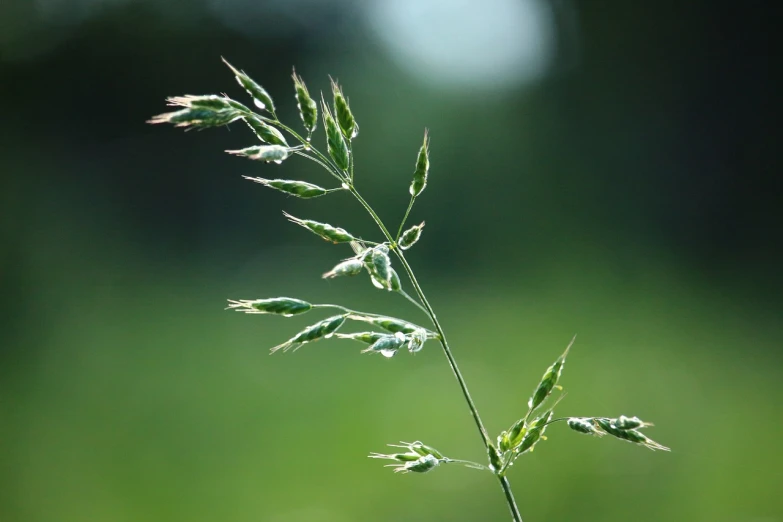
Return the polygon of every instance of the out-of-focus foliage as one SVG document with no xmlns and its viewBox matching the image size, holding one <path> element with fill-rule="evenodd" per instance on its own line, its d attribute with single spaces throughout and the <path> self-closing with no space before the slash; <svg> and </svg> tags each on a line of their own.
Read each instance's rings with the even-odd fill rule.
<svg viewBox="0 0 783 522">
<path fill-rule="evenodd" d="M 547 66 L 535 77 L 446 85 L 406 65 L 373 29 L 379 18 L 347 2 L 195 2 L 186 9 L 164 1 L 2 1 L 0 11 L 0 192 L 0 311 L 0 519 L 4 522 L 94 521 L 505 520 L 506 508 L 492 475 L 457 467 L 436 470 L 426 476 L 392 476 L 364 457 L 390 440 L 425 440 L 447 454 L 483 462 L 482 447 L 448 368 L 433 342 L 418 354 L 390 360 L 360 356 L 358 342 L 325 340 L 278 359 L 266 350 L 291 336 L 291 319 L 223 312 L 226 301 L 292 294 L 312 302 L 339 300 L 349 306 L 421 319 L 404 300 L 365 287 L 365 281 L 319 277 L 351 252 L 312 237 L 286 221 L 280 211 L 321 216 L 330 223 L 362 223 L 351 232 L 372 239 L 375 230 L 357 205 L 296 200 L 244 180 L 242 176 L 328 182 L 317 168 L 292 158 L 279 166 L 238 160 L 221 152 L 257 144 L 244 126 L 204 133 L 149 127 L 143 121 L 163 110 L 167 95 L 241 91 L 220 61 L 222 55 L 263 83 L 285 121 L 298 119 L 290 75 L 294 65 L 313 95 L 330 89 L 327 73 L 338 79 L 362 128 L 355 142 L 357 183 L 387 221 L 395 222 L 404 207 L 424 126 L 431 136 L 428 185 L 410 222 L 427 221 L 426 233 L 409 256 L 450 337 L 484 419 L 495 434 L 525 413 L 532 384 L 578 332 L 561 384 L 571 391 L 557 412 L 573 416 L 639 415 L 656 423 L 649 436 L 673 448 L 671 454 L 653 454 L 627 444 L 599 442 L 554 424 L 548 436 L 509 473 L 525 520 L 555 522 L 589 514 L 606 521 L 712 520 L 775 520 L 783 517 L 780 433 L 782 307 L 776 222 L 781 218 L 773 56 L 775 24 L 766 9 L 698 2 L 666 7 L 644 2 L 552 3 Z"/>
</svg>

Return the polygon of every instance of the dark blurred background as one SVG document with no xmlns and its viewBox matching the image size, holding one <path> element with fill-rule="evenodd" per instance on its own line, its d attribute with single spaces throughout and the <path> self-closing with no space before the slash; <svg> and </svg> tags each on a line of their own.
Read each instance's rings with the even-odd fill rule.
<svg viewBox="0 0 783 522">
<path fill-rule="evenodd" d="M 633 520 L 783 521 L 780 385 L 782 323 L 779 68 L 774 3 L 502 0 L 343 0 L 0 0 L 0 312 L 0 522 L 118 521 L 354 521 L 509 520 L 501 492 L 490 475 L 463 468 L 439 469 L 428 475 L 397 476 L 364 456 L 398 440 L 421 439 L 451 456 L 483 461 L 483 448 L 438 345 L 388 360 L 359 354 L 355 344 L 330 340 L 270 358 L 267 350 L 314 321 L 225 313 L 225 299 L 289 295 L 423 320 L 403 299 L 373 289 L 365 278 L 324 281 L 318 276 L 350 252 L 320 241 L 284 219 L 281 210 L 339 225 L 365 237 L 378 237 L 361 208 L 342 193 L 312 201 L 294 200 L 241 179 L 241 175 L 303 179 L 329 186 L 326 173 L 296 157 L 279 166 L 254 163 L 221 153 L 255 143 L 242 124 L 201 133 L 145 124 L 169 95 L 221 93 L 246 100 L 219 57 L 244 69 L 271 92 L 285 121 L 299 127 L 289 74 L 294 65 L 314 94 L 328 87 L 328 73 L 342 82 L 362 131 L 355 143 L 358 187 L 393 227 L 400 220 L 424 126 L 432 134 L 430 184 L 414 210 L 411 223 L 427 220 L 422 240 L 408 256 L 442 321 L 489 429 L 495 434 L 525 413 L 525 402 L 546 367 L 578 333 L 562 382 L 570 394 L 557 410 L 560 415 L 638 415 L 657 424 L 648 434 L 674 450 L 664 455 L 617 441 L 582 437 L 560 426 L 510 473 L 525 521 Z"/>
</svg>

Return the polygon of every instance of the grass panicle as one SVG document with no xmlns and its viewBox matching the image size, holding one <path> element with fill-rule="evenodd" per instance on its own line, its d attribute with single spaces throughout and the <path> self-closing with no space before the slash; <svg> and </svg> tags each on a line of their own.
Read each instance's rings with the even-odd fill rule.
<svg viewBox="0 0 783 522">
<path fill-rule="evenodd" d="M 178 109 L 150 118 L 149 124 L 169 123 L 177 127 L 194 128 L 220 127 L 242 119 L 262 144 L 226 152 L 232 154 L 269 163 L 279 163 L 294 156 L 305 157 L 323 168 L 341 186 L 331 189 L 306 181 L 244 176 L 249 180 L 297 198 L 312 199 L 336 191 L 348 192 L 367 213 L 380 232 L 378 241 L 362 240 L 344 229 L 325 223 L 284 214 L 289 220 L 331 243 L 349 243 L 355 255 L 340 262 L 321 276 L 326 279 L 354 276 L 366 271 L 373 286 L 403 297 L 425 315 L 432 330 L 398 317 L 350 309 L 338 304 L 315 304 L 295 298 L 283 297 L 228 301 L 228 309 L 251 314 L 264 314 L 291 317 L 319 309 L 336 310 L 336 314 L 308 326 L 270 351 L 290 351 L 323 339 L 350 340 L 362 343 L 361 353 L 378 353 L 388 359 L 405 349 L 415 355 L 429 339 L 438 342 L 456 379 L 486 451 L 487 465 L 447 457 L 437 450 L 418 441 L 393 445 L 393 454 L 371 453 L 370 458 L 388 460 L 395 473 L 427 473 L 444 464 L 454 463 L 491 473 L 497 479 L 514 522 L 523 522 L 507 474 L 517 459 L 531 452 L 542 441 L 549 426 L 562 421 L 573 431 L 598 437 L 608 436 L 654 450 L 670 451 L 640 431 L 653 425 L 636 417 L 573 417 L 553 418 L 555 408 L 566 394 L 560 392 L 553 404 L 546 404 L 555 390 L 562 390 L 561 380 L 566 360 L 574 339 L 552 365 L 548 367 L 527 402 L 527 411 L 492 441 L 455 359 L 445 333 L 412 268 L 405 256 L 406 252 L 421 239 L 424 222 L 404 230 L 415 201 L 427 186 L 430 166 L 429 133 L 426 129 L 409 188 L 410 200 L 394 236 L 354 185 L 353 140 L 359 131 L 355 116 L 341 87 L 331 78 L 332 105 L 327 104 L 322 93 L 320 103 L 327 148 L 325 153 L 313 146 L 311 140 L 318 123 L 318 104 L 311 96 L 301 77 L 294 71 L 292 75 L 298 112 L 306 132 L 304 138 L 277 119 L 272 98 L 263 87 L 224 59 L 240 86 L 249 93 L 260 114 L 225 95 L 185 95 L 167 98 L 167 104 Z M 403 292 L 400 274 L 407 278 L 413 295 Z M 352 332 L 338 331 L 360 323 L 368 330 Z"/>
</svg>

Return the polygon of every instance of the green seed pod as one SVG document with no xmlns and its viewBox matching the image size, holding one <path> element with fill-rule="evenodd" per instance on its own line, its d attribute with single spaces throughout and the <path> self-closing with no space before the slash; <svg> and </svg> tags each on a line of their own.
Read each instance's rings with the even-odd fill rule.
<svg viewBox="0 0 783 522">
<path fill-rule="evenodd" d="M 322 99 L 322 115 L 324 122 L 324 126 L 327 137 L 327 149 L 330 156 L 338 167 L 343 171 L 347 171 L 350 165 L 349 156 L 350 153 L 344 138 L 326 103 Z"/>
<path fill-rule="evenodd" d="M 370 274 L 373 285 L 380 289 L 392 290 L 392 274 L 391 261 L 388 255 L 388 249 L 385 245 L 381 245 L 372 249 L 364 255 L 364 262 L 367 269 Z"/>
<path fill-rule="evenodd" d="M 301 77 L 294 72 L 292 76 L 294 81 L 297 105 L 304 126 L 308 133 L 308 140 L 316 128 L 318 119 L 317 112 L 317 104 L 311 97 Z"/>
<path fill-rule="evenodd" d="M 355 276 L 362 272 L 364 265 L 362 261 L 356 258 L 352 258 L 341 262 L 330 270 L 322 275 L 323 278 L 332 278 L 344 276 Z"/>
<path fill-rule="evenodd" d="M 254 116 L 249 116 L 246 115 L 242 117 L 248 125 L 262 142 L 274 145 L 280 145 L 285 147 L 289 147 L 282 133 L 277 129 L 267 124 L 260 119 Z"/>
<path fill-rule="evenodd" d="M 618 428 L 612 423 L 612 419 L 606 418 L 593 418 L 594 422 L 600 429 L 609 434 L 616 436 L 619 436 L 616 434 L 622 431 Z"/>
<path fill-rule="evenodd" d="M 489 444 L 487 449 L 488 453 L 488 458 L 490 463 L 490 467 L 493 472 L 497 473 L 503 468 L 502 461 L 497 449 L 491 444 Z"/>
<path fill-rule="evenodd" d="M 281 349 L 285 351 L 298 348 L 302 345 L 310 342 L 314 342 L 324 338 L 329 338 L 343 325 L 347 315 L 337 315 L 323 320 L 309 326 L 287 341 L 271 349 L 271 354 Z"/>
<path fill-rule="evenodd" d="M 355 332 L 357 333 L 341 334 L 336 334 L 338 338 L 355 340 L 367 344 L 373 344 L 383 337 L 388 336 L 389 334 L 378 332 Z"/>
<path fill-rule="evenodd" d="M 313 305 L 307 302 L 298 299 L 286 297 L 271 298 L 252 300 L 229 300 L 229 308 L 248 313 L 264 313 L 281 315 L 285 317 L 306 313 L 312 309 Z"/>
<path fill-rule="evenodd" d="M 571 429 L 580 433 L 588 434 L 598 436 L 603 436 L 604 432 L 598 430 L 595 425 L 592 418 L 570 418 L 567 420 L 567 424 Z"/>
<path fill-rule="evenodd" d="M 510 448 L 513 448 L 519 445 L 526 434 L 527 430 L 525 423 L 525 419 L 519 419 L 508 431 L 508 440 Z"/>
<path fill-rule="evenodd" d="M 417 158 L 417 161 L 412 183 L 409 190 L 412 197 L 416 197 L 426 188 L 429 166 L 428 146 L 429 142 L 428 131 L 425 129 L 424 139 Z"/>
<path fill-rule="evenodd" d="M 309 199 L 321 196 L 330 192 L 328 190 L 316 185 L 300 181 L 275 179 L 273 180 L 243 176 L 244 178 L 285 193 L 290 195 L 304 199 Z"/>
<path fill-rule="evenodd" d="M 576 338 L 574 337 L 562 355 L 547 369 L 538 386 L 529 400 L 528 405 L 531 412 L 543 403 L 545 399 L 549 396 L 556 385 L 561 375 L 567 355 Z"/>
<path fill-rule="evenodd" d="M 279 163 L 288 158 L 291 150 L 286 147 L 278 145 L 259 145 L 236 150 L 226 150 L 227 153 L 244 157 L 254 160 Z M 246 179 L 256 180 L 260 180 L 263 178 L 254 178 L 246 177 Z M 262 183 L 262 181 L 257 182 Z"/>
<path fill-rule="evenodd" d="M 390 284 L 389 291 L 400 292 L 401 290 L 401 281 L 398 274 L 394 269 L 390 269 L 390 278 L 389 282 Z"/>
<path fill-rule="evenodd" d="M 386 458 L 390 457 L 400 462 L 414 462 L 419 460 L 422 456 L 415 453 L 398 453 L 394 454 L 385 456 Z"/>
<path fill-rule="evenodd" d="M 369 316 L 354 314 L 349 314 L 348 319 L 365 322 L 382 328 L 390 332 L 395 333 L 411 334 L 422 328 L 414 324 L 395 318 L 384 316 Z"/>
<path fill-rule="evenodd" d="M 508 432 L 502 431 L 497 439 L 497 445 L 501 453 L 504 453 L 510 450 L 511 448 L 510 440 Z"/>
<path fill-rule="evenodd" d="M 185 96 L 171 97 L 167 98 L 168 104 L 172 106 L 178 106 L 190 108 L 201 108 L 213 110 L 220 110 L 234 108 L 236 108 L 229 103 L 229 99 L 223 96 L 211 95 L 183 95 Z"/>
<path fill-rule="evenodd" d="M 537 418 L 528 426 L 520 443 L 514 448 L 515 453 L 520 454 L 524 453 L 528 451 L 532 451 L 535 445 L 541 438 L 546 428 L 546 424 L 551 418 L 553 414 L 552 409 L 543 415 Z"/>
<path fill-rule="evenodd" d="M 233 109 L 228 109 L 216 110 L 209 108 L 195 108 L 185 108 L 177 111 L 161 114 L 154 116 L 146 122 L 152 124 L 169 123 L 173 124 L 177 127 L 185 127 L 206 128 L 222 126 L 226 125 L 242 117 L 240 113 Z"/>
<path fill-rule="evenodd" d="M 253 99 L 255 104 L 259 109 L 268 111 L 274 115 L 275 108 L 272 100 L 268 93 L 258 84 L 242 71 L 239 71 L 223 58 L 223 62 L 229 67 L 234 74 L 240 86 L 244 88 Z"/>
<path fill-rule="evenodd" d="M 398 243 L 399 247 L 403 250 L 406 250 L 413 246 L 420 238 L 422 230 L 425 224 L 423 221 L 421 224 L 413 226 L 404 232 L 401 236 Z"/>
<path fill-rule="evenodd" d="M 415 441 L 407 444 L 411 451 L 415 452 L 421 456 L 431 455 L 440 460 L 446 459 L 443 455 L 436 449 L 424 444 L 419 441 Z"/>
<path fill-rule="evenodd" d="M 284 212 L 284 214 L 290 221 L 299 225 L 309 230 L 322 238 L 335 244 L 353 241 L 357 239 L 342 228 L 330 226 L 331 225 L 310 220 L 299 219 Z"/>
<path fill-rule="evenodd" d="M 366 349 L 361 352 L 364 353 L 379 353 L 387 358 L 393 357 L 401 347 L 405 344 L 407 340 L 404 334 L 398 332 L 392 335 L 385 335 L 381 337 Z"/>
<path fill-rule="evenodd" d="M 406 463 L 402 466 L 395 469 L 395 472 L 408 473 L 408 472 L 423 473 L 430 471 L 439 465 L 440 461 L 432 455 L 425 455 L 415 461 Z"/>
<path fill-rule="evenodd" d="M 614 424 L 613 419 L 603 418 L 595 418 L 595 423 L 606 433 L 622 440 L 642 445 L 652 450 L 657 450 L 670 451 L 670 448 L 664 446 L 654 441 L 635 429 L 621 429 Z"/>
<path fill-rule="evenodd" d="M 622 415 L 617 419 L 612 419 L 612 423 L 620 429 L 634 429 L 647 427 L 652 425 L 652 423 L 647 423 L 643 421 L 637 417 L 627 417 Z"/>
<path fill-rule="evenodd" d="M 355 138 L 358 134 L 359 129 L 348 103 L 339 86 L 334 80 L 330 78 L 333 96 L 335 115 L 337 121 L 346 139 L 351 140 Z"/>
</svg>

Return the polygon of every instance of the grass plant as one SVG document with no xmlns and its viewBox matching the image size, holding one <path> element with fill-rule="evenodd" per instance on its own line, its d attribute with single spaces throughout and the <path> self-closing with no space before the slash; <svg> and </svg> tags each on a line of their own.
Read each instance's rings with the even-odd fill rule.
<svg viewBox="0 0 783 522">
<path fill-rule="evenodd" d="M 398 473 L 425 473 L 446 465 L 462 465 L 492 474 L 499 483 L 514 521 L 521 522 L 522 518 L 508 479 L 508 473 L 518 458 L 533 451 L 546 437 L 545 433 L 552 424 L 562 422 L 573 431 L 598 437 L 608 436 L 654 450 L 670 450 L 645 435 L 641 430 L 653 425 L 636 417 L 554 417 L 554 410 L 564 396 L 560 381 L 574 338 L 559 357 L 546 370 L 530 396 L 525 414 L 494 438 L 488 433 L 452 352 L 448 338 L 404 253 L 421 241 L 425 222 L 405 227 L 415 203 L 426 189 L 430 166 L 430 138 L 426 130 L 414 163 L 409 189 L 410 201 L 399 224 L 394 229 L 387 226 L 360 193 L 355 182 L 353 146 L 360 129 L 341 86 L 332 79 L 329 100 L 322 93 L 318 102 L 311 96 L 302 78 L 294 72 L 293 81 L 295 97 L 304 132 L 300 133 L 278 119 L 272 98 L 262 86 L 224 60 L 237 81 L 249 94 L 256 111 L 226 95 L 176 96 L 167 100 L 176 110 L 155 116 L 148 123 L 169 123 L 179 127 L 194 128 L 220 127 L 242 120 L 251 130 L 259 142 L 247 147 L 225 152 L 252 160 L 279 164 L 294 157 L 304 158 L 318 165 L 332 179 L 333 187 L 323 187 L 306 181 L 252 177 L 246 179 L 297 198 L 309 199 L 346 191 L 363 207 L 381 234 L 374 240 L 360 237 L 339 226 L 285 214 L 288 219 L 329 243 L 349 245 L 352 253 L 322 274 L 329 279 L 367 274 L 372 285 L 382 291 L 398 294 L 424 313 L 426 326 L 382 314 L 356 310 L 338 304 L 312 303 L 293 297 L 270 297 L 228 300 L 228 309 L 251 314 L 266 314 L 286 317 L 322 311 L 332 314 L 315 322 L 270 350 L 288 352 L 318 341 L 350 340 L 362 344 L 361 353 L 390 358 L 405 352 L 416 354 L 428 342 L 439 345 L 455 377 L 486 451 L 487 463 L 478 463 L 450 457 L 419 441 L 390 444 L 391 453 L 371 453 L 369 457 L 391 461 L 388 466 Z M 311 143 L 319 121 L 319 111 L 326 138 L 326 153 Z M 395 268 L 395 263 L 404 276 L 405 284 Z"/>
</svg>

